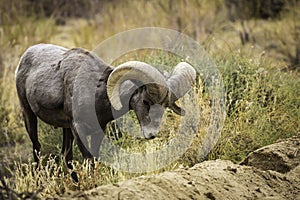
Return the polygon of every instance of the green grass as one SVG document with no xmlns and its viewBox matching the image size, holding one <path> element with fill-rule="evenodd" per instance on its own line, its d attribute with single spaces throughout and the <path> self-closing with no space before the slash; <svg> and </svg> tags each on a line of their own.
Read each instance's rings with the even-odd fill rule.
<svg viewBox="0 0 300 200">
<path fill-rule="evenodd" d="M 258 148 L 274 142 L 279 139 L 286 138 L 299 134 L 299 121 L 300 117 L 299 106 L 299 92 L 298 88 L 300 83 L 296 74 L 290 73 L 285 73 L 272 68 L 266 63 L 254 63 L 247 58 L 236 56 L 232 57 L 228 56 L 226 61 L 222 60 L 219 65 L 222 72 L 227 93 L 227 116 L 221 139 L 214 151 L 210 154 L 210 158 L 216 158 L 229 159 L 238 162 L 242 160 L 250 152 Z"/>
<path fill-rule="evenodd" d="M 225 8 L 222 0 L 218 1 L 183 1 L 177 4 L 169 5 L 169 1 L 154 2 L 150 1 L 123 1 L 119 4 L 107 3 L 103 5 L 105 12 L 99 14 L 88 20 L 82 19 L 68 19 L 65 26 L 56 25 L 53 18 L 39 18 L 17 11 L 23 6 L 15 1 L 3 1 L 1 9 L 6 15 L 1 15 L 0 38 L 0 46 L 1 50 L 0 65 L 1 74 L 0 81 L 0 157 L 3 161 L 0 177 L 6 184 L 0 182 L 0 186 L 6 185 L 21 195 L 33 195 L 37 190 L 40 197 L 44 197 L 62 194 L 71 190 L 85 190 L 100 185 L 117 182 L 141 175 L 155 173 L 175 169 L 180 165 L 191 166 L 202 160 L 199 156 L 199 148 L 209 125 L 211 109 L 209 102 L 210 97 L 204 85 L 199 81 L 190 93 L 200 103 L 193 107 L 187 107 L 187 112 L 193 112 L 196 108 L 202 114 L 185 119 L 193 124 L 199 119 L 198 130 L 188 150 L 177 160 L 162 169 L 142 174 L 135 174 L 117 171 L 96 161 L 95 172 L 91 172 L 89 163 L 82 161 L 81 155 L 76 145 L 74 151 L 75 158 L 74 164 L 81 180 L 79 184 L 73 183 L 60 155 L 62 139 L 61 130 L 51 127 L 44 123 L 39 123 L 39 136 L 42 146 L 41 165 L 37 171 L 32 163 L 31 144 L 24 127 L 15 89 L 14 71 L 23 52 L 31 45 L 42 42 L 59 44 L 70 48 L 76 46 L 92 49 L 96 47 L 100 42 L 118 32 L 144 26 L 157 26 L 175 29 L 187 34 L 201 43 L 213 57 L 222 76 L 227 96 L 227 115 L 222 132 L 217 144 L 206 159 L 228 159 L 237 163 L 244 159 L 248 153 L 260 147 L 274 142 L 279 139 L 290 137 L 300 133 L 300 87 L 299 72 L 287 70 L 295 57 L 295 51 L 297 43 L 297 22 L 295 18 L 297 11 L 287 9 L 278 20 L 249 20 L 245 22 L 252 39 L 246 45 L 241 45 L 239 34 L 242 30 L 240 22 L 230 22 L 222 12 Z M 180 121 L 179 117 L 167 110 L 165 120 L 165 125 L 158 138 L 148 141 L 137 139 L 129 133 L 125 126 L 123 137 L 115 139 L 111 136 L 112 143 L 132 152 L 149 152 L 162 148 L 164 144 L 179 136 L 176 133 Z M 157 51 L 150 51 L 146 50 L 129 53 L 115 61 L 114 66 L 129 59 L 135 59 L 162 66 L 173 66 L 183 59 L 174 55 Z M 108 135 L 116 134 L 113 122 L 108 128 Z M 5 5 L 9 3 L 13 9 L 9 11 Z M 127 114 L 135 120 L 134 113 Z M 176 14 L 172 17 L 169 12 Z"/>
</svg>

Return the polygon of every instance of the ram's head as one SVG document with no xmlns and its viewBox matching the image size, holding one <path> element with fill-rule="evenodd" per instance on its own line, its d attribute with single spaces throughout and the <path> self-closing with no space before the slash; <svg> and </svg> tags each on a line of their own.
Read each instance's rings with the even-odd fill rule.
<svg viewBox="0 0 300 200">
<path fill-rule="evenodd" d="M 145 63 L 137 61 L 130 61 L 116 67 L 109 77 L 107 84 L 107 93 L 112 106 L 115 110 L 129 109 L 133 109 L 135 112 L 141 127 L 143 135 L 146 139 L 154 138 L 159 129 L 160 122 L 162 118 L 165 108 L 169 108 L 179 115 L 184 115 L 185 111 L 174 103 L 180 98 L 184 96 L 186 92 L 190 89 L 196 78 L 196 72 L 192 66 L 185 62 L 180 62 L 173 70 L 169 77 L 166 77 L 154 67 Z M 131 95 L 128 95 L 128 91 L 133 91 Z M 127 99 L 122 99 L 123 97 L 127 97 Z"/>
</svg>

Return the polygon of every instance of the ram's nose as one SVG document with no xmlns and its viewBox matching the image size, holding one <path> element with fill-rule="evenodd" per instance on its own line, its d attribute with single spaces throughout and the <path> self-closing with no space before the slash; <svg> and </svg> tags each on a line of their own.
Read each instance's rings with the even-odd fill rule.
<svg viewBox="0 0 300 200">
<path fill-rule="evenodd" d="M 143 135 L 145 139 L 154 139 L 156 136 L 157 131 L 153 131 L 153 130 L 150 131 L 146 129 L 147 130 L 143 130 Z"/>
<path fill-rule="evenodd" d="M 152 133 L 149 133 L 148 136 L 149 137 L 145 139 L 154 139 L 155 137 L 156 136 Z"/>
</svg>

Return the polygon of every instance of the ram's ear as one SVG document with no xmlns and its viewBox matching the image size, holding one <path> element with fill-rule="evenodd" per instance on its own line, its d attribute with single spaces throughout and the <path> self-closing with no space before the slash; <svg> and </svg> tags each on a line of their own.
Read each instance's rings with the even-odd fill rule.
<svg viewBox="0 0 300 200">
<path fill-rule="evenodd" d="M 174 102 L 174 104 L 173 102 L 170 106 L 169 104 L 169 108 L 175 112 L 177 114 L 183 116 L 185 115 L 185 110 L 181 108 Z"/>
</svg>

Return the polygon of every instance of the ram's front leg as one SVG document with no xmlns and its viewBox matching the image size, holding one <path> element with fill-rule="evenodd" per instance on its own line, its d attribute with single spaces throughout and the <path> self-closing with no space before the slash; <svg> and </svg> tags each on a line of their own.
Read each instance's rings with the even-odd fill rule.
<svg viewBox="0 0 300 200">
<path fill-rule="evenodd" d="M 64 155 L 64 159 L 67 167 L 71 170 L 72 170 L 71 174 L 72 179 L 76 182 L 78 182 L 78 178 L 77 174 L 73 170 L 74 169 L 72 164 L 73 154 L 72 149 L 74 138 L 73 134 L 70 128 L 63 128 L 63 137 L 62 154 Z"/>
<path fill-rule="evenodd" d="M 90 151 L 89 152 L 87 138 L 82 136 L 81 138 L 79 135 L 79 134 L 75 128 L 73 128 L 71 129 L 73 134 L 75 138 L 75 140 L 84 159 L 88 159 L 92 160 L 94 158 Z"/>
<path fill-rule="evenodd" d="M 95 158 L 97 159 L 99 158 L 99 154 L 100 146 L 104 137 L 104 134 L 102 130 L 96 133 L 91 135 L 91 140 L 90 151 Z"/>
<path fill-rule="evenodd" d="M 75 128 L 71 128 L 72 133 L 77 144 L 81 153 L 82 153 L 83 158 L 88 160 L 89 162 L 90 160 L 92 172 L 94 171 L 95 166 L 94 162 L 94 158 L 93 156 L 87 147 L 87 142 L 86 137 L 80 137 L 78 133 Z M 71 175 L 72 179 L 76 182 L 78 182 L 78 177 L 76 173 L 77 172 L 72 172 Z M 71 166 L 67 166 L 71 169 L 73 169 L 73 166 L 69 165 Z M 68 158 L 70 158 L 69 156 Z"/>
</svg>

